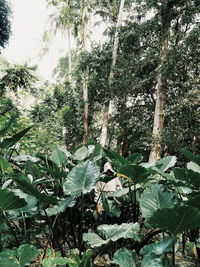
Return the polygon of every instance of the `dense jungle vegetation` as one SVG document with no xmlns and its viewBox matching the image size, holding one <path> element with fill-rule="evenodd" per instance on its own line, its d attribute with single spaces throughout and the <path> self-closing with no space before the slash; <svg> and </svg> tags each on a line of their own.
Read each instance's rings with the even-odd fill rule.
<svg viewBox="0 0 200 267">
<path fill-rule="evenodd" d="M 66 36 L 66 56 L 61 58 L 54 72 L 54 81 L 41 81 L 37 74 L 37 66 L 11 64 L 2 55 L 0 59 L 0 247 L 0 267 L 17 267 L 33 266 L 46 267 L 67 266 L 71 267 L 110 266 L 132 267 L 191 266 L 200 266 L 200 155 L 200 144 L 199 140 L 200 120 L 199 62 L 200 50 L 200 4 L 198 0 L 51 0 L 47 0 L 47 6 L 53 7 L 56 11 L 51 17 L 51 27 L 44 34 L 44 40 L 48 47 L 48 40 L 54 37 L 57 31 L 62 31 Z M 7 0 L 0 0 L 0 46 L 2 50 L 7 44 L 11 35 L 11 9 Z M 99 181 L 107 183 L 117 177 L 121 180 L 122 189 L 112 192 L 101 192 L 100 196 L 107 221 L 96 211 L 95 192 L 96 185 Z M 93 38 L 95 31 L 103 32 L 102 37 L 105 42 L 98 43 Z M 103 165 L 109 161 L 113 168 L 112 172 L 105 172 Z M 75 48 L 71 46 L 73 40 L 76 44 Z"/>
</svg>

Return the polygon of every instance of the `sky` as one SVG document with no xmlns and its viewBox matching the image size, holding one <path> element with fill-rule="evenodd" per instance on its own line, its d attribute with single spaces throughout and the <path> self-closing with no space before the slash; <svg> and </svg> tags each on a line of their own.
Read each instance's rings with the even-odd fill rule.
<svg viewBox="0 0 200 267">
<path fill-rule="evenodd" d="M 44 31 L 48 29 L 49 23 L 49 15 L 53 12 L 51 8 L 47 8 L 46 0 L 9 0 L 12 8 L 12 35 L 10 39 L 9 43 L 6 48 L 2 51 L 2 55 L 5 56 L 10 63 L 14 63 L 23 64 L 26 62 L 30 65 L 38 64 L 38 74 L 45 80 L 52 80 L 52 72 L 56 65 L 58 61 L 59 57 L 67 53 L 67 41 L 61 33 L 57 35 L 49 48 L 49 53 L 43 56 L 41 56 L 43 53 L 43 49 L 45 46 L 43 39 Z"/>
</svg>

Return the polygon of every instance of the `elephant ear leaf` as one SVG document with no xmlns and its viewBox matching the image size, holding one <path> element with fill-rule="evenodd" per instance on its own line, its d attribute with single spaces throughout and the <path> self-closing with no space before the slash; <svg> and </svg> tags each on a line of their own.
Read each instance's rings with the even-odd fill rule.
<svg viewBox="0 0 200 267">
<path fill-rule="evenodd" d="M 160 241 L 144 246 L 140 251 L 140 255 L 145 255 L 153 253 L 153 254 L 160 255 L 164 253 L 166 253 L 172 251 L 172 247 L 174 240 L 174 238 L 168 237 Z"/>
<path fill-rule="evenodd" d="M 148 221 L 149 224 L 155 227 L 157 227 L 161 229 L 168 230 L 171 234 L 175 236 L 179 233 L 192 229 L 199 228 L 200 226 L 200 213 L 197 209 L 187 206 L 180 206 L 176 207 L 166 209 L 158 210 L 153 214 L 153 215 Z"/>
<path fill-rule="evenodd" d="M 92 247 L 98 247 L 102 245 L 104 245 L 111 241 L 115 242 L 116 241 L 121 238 L 130 238 L 135 240 L 139 240 L 140 239 L 139 235 L 140 227 L 138 223 L 132 224 L 134 223 L 124 223 L 120 225 L 115 224 L 111 225 L 106 225 L 106 224 L 98 226 L 97 229 L 99 233 L 99 235 L 95 233 L 84 233 L 83 238 L 84 241 L 90 243 L 88 244 Z"/>
<path fill-rule="evenodd" d="M 121 167 L 118 171 L 118 176 L 125 177 L 134 182 L 135 184 L 140 183 L 147 181 L 147 179 L 149 175 L 149 173 L 146 168 L 145 168 L 141 166 L 132 164 L 128 164 Z"/>
<path fill-rule="evenodd" d="M 8 191 L 7 189 L 0 189 L 0 210 L 5 211 L 15 209 L 21 208 L 26 206 L 27 204 L 27 202 L 23 199 L 15 195 L 12 191 Z"/>
<path fill-rule="evenodd" d="M 124 223 L 120 225 L 115 224 L 111 225 L 106 225 L 106 224 L 98 226 L 97 229 L 97 230 L 101 235 L 102 236 L 108 240 L 116 241 L 121 238 L 131 238 L 135 240 L 139 240 L 139 234 L 140 228 L 138 223 L 133 224 L 133 223 Z"/>
<path fill-rule="evenodd" d="M 96 183 L 99 178 L 100 174 L 99 168 L 98 167 L 94 165 L 94 163 L 88 160 L 88 161 L 79 164 L 72 169 L 68 175 L 65 181 L 63 186 L 65 194 L 69 195 L 73 195 L 80 196 L 81 194 L 85 194 L 90 192 L 94 188 Z"/>
<path fill-rule="evenodd" d="M 29 127 L 23 130 L 11 137 L 3 140 L 0 144 L 0 148 L 8 148 L 12 146 L 18 142 L 32 127 L 33 126 Z"/>
<path fill-rule="evenodd" d="M 140 199 L 140 206 L 142 213 L 145 218 L 150 218 L 155 211 L 166 208 L 173 207 L 177 202 L 175 197 L 174 194 L 166 190 L 167 189 L 163 186 L 158 184 L 152 184 L 152 185 L 146 188 L 143 193 Z"/>
<path fill-rule="evenodd" d="M 58 168 L 60 168 L 66 165 L 68 160 L 66 155 L 63 151 L 59 149 L 55 149 L 52 153 L 50 157 L 50 158 L 52 161 L 52 162 L 56 164 Z"/>
<path fill-rule="evenodd" d="M 177 160 L 178 159 L 174 156 L 167 156 L 169 157 L 165 157 L 155 162 L 155 167 L 164 172 L 170 168 L 174 166 Z"/>
<path fill-rule="evenodd" d="M 22 178 L 13 178 L 15 181 L 20 187 L 23 192 L 29 195 L 34 196 L 43 207 L 45 207 L 49 205 L 50 204 L 57 204 L 57 199 L 53 196 L 48 195 L 44 193 L 39 192 L 31 183 Z"/>
<path fill-rule="evenodd" d="M 185 149 L 181 149 L 180 152 L 186 157 L 195 163 L 199 165 L 200 165 L 200 156 L 195 155 L 189 151 Z"/>
<path fill-rule="evenodd" d="M 135 251 L 128 250 L 127 248 L 119 248 L 114 254 L 114 256 L 111 262 L 112 263 L 119 265 L 121 267 L 136 267 L 137 260 L 137 256 Z"/>
<path fill-rule="evenodd" d="M 140 161 L 144 158 L 143 157 L 141 153 L 136 153 L 129 155 L 127 158 L 127 160 L 132 164 L 136 164 L 140 162 L 142 162 Z"/>
<path fill-rule="evenodd" d="M 28 265 L 29 266 L 32 260 L 36 258 L 38 254 L 38 251 L 35 246 L 34 246 L 30 244 L 22 244 L 17 250 L 17 255 L 19 259 L 20 265 L 20 267 L 23 267 Z"/>
</svg>

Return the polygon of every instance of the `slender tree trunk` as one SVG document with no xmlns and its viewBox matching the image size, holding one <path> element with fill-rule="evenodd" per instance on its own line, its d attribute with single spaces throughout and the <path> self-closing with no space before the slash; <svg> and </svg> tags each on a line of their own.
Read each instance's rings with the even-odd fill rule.
<svg viewBox="0 0 200 267">
<path fill-rule="evenodd" d="M 71 47 L 71 28 L 69 25 L 67 30 L 68 38 L 68 50 L 69 48 L 68 53 L 68 76 L 69 82 L 71 82 L 72 66 L 72 62 Z"/>
<path fill-rule="evenodd" d="M 151 149 L 149 158 L 149 162 L 152 162 L 160 159 L 161 157 L 162 149 L 163 131 L 164 127 L 165 109 L 166 96 L 167 84 L 167 80 L 165 71 L 163 70 L 166 63 L 166 61 L 168 50 L 168 48 L 169 28 L 165 30 L 165 31 L 163 40 L 160 54 L 160 58 L 159 73 L 157 77 L 156 90 L 156 102 L 154 116 L 153 131 L 152 135 L 153 139 L 153 143 Z"/>
<path fill-rule="evenodd" d="M 114 44 L 112 54 L 112 59 L 110 72 L 109 77 L 109 87 L 108 89 L 109 91 L 114 77 L 114 69 L 116 64 L 118 47 L 119 45 L 119 27 L 120 27 L 122 23 L 122 19 L 123 11 L 125 0 L 121 0 L 120 5 L 117 22 L 116 25 L 116 30 L 114 38 Z M 102 128 L 100 138 L 100 144 L 104 147 L 105 147 L 107 139 L 108 132 L 109 118 L 111 107 L 111 100 L 108 100 L 104 105 L 104 111 L 103 115 Z"/>
<path fill-rule="evenodd" d="M 88 74 L 87 77 L 84 78 L 83 85 L 83 98 L 84 106 L 83 123 L 84 129 L 83 144 L 86 144 L 88 141 L 88 135 L 89 131 L 88 126 L 88 110 L 89 112 L 88 103 Z"/>
<path fill-rule="evenodd" d="M 89 105 L 88 96 L 88 74 L 85 74 L 83 78 L 83 88 L 82 86 L 83 94 L 83 131 L 84 129 L 83 139 L 82 143 L 85 144 L 88 142 L 89 129 L 88 124 Z M 88 20 L 87 11 L 87 7 L 85 6 L 83 6 L 82 11 L 82 28 L 80 33 L 81 35 L 81 40 L 82 52 L 88 51 L 87 50 L 87 26 Z"/>
</svg>

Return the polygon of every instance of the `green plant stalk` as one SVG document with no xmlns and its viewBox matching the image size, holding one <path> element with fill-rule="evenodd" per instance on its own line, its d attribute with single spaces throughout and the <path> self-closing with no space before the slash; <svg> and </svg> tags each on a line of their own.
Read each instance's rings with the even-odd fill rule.
<svg viewBox="0 0 200 267">
<path fill-rule="evenodd" d="M 82 192 L 81 194 L 81 214 L 79 226 L 79 237 L 78 235 L 79 243 L 79 255 L 81 258 L 82 253 L 83 241 L 83 212 L 84 200 L 84 196 Z"/>
<path fill-rule="evenodd" d="M 135 220 L 132 222 L 138 222 L 137 206 L 137 199 L 136 190 L 136 186 L 134 183 L 134 192 L 133 190 L 134 196 L 134 204 L 133 202 L 134 206 L 134 214 Z"/>
<path fill-rule="evenodd" d="M 101 248 L 100 249 L 98 252 L 95 256 L 95 258 L 93 254 L 93 263 L 102 253 L 103 255 L 104 250 L 105 252 L 106 250 L 109 246 L 111 243 L 111 241 L 109 241 L 106 245 Z"/>
<path fill-rule="evenodd" d="M 175 241 L 173 241 L 172 248 L 172 263 L 174 267 L 175 265 Z"/>
<path fill-rule="evenodd" d="M 138 254 L 141 248 L 142 248 L 149 243 L 149 240 L 154 237 L 154 236 L 163 232 L 164 231 L 160 229 L 152 232 L 151 232 L 147 235 L 145 237 L 138 245 L 136 249 L 136 251 Z"/>
<path fill-rule="evenodd" d="M 129 183 L 128 181 L 129 185 L 129 192 L 131 200 L 131 204 L 132 216 L 132 221 L 135 222 L 135 215 L 134 206 L 132 193 L 130 181 Z"/>
<path fill-rule="evenodd" d="M 7 225 L 10 229 L 15 240 L 15 241 L 17 248 L 20 244 L 20 242 L 17 237 L 14 230 L 13 230 L 12 226 L 9 221 L 5 213 L 3 212 L 2 211 L 2 215 Z"/>
<path fill-rule="evenodd" d="M 78 247 L 77 242 L 76 235 L 75 234 L 74 227 L 71 225 L 74 225 L 70 223 L 70 231 L 71 231 L 74 242 L 75 247 Z M 70 211 L 70 218 L 72 218 L 72 208 Z"/>
<path fill-rule="evenodd" d="M 22 217 L 24 232 L 24 234 L 26 242 L 28 243 L 29 241 L 27 234 L 27 231 L 25 217 L 23 211 L 22 213 Z"/>
<path fill-rule="evenodd" d="M 61 253 L 62 257 L 66 256 L 65 255 L 65 253 L 62 246 L 57 238 L 56 234 L 55 236 L 54 233 L 53 225 L 55 225 L 55 223 L 54 221 L 52 225 L 51 223 L 45 209 L 44 208 L 44 212 L 46 217 L 47 223 L 49 227 L 50 232 L 52 232 L 52 236 L 53 240 L 55 238 L 57 244 Z M 57 218 L 58 217 L 54 218 L 57 219 Z"/>
<path fill-rule="evenodd" d="M 186 243 L 185 234 L 183 231 L 182 236 L 182 255 L 186 254 L 185 253 L 185 245 Z"/>
</svg>

